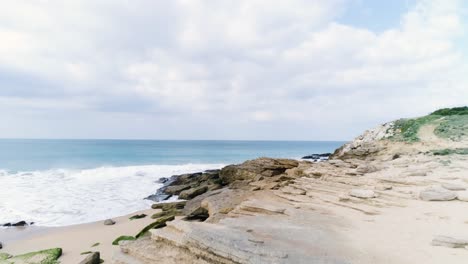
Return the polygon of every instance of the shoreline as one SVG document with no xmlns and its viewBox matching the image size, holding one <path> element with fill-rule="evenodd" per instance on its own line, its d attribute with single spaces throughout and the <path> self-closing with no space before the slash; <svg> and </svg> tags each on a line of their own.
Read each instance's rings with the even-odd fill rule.
<svg viewBox="0 0 468 264">
<path fill-rule="evenodd" d="M 88 251 L 99 251 L 102 259 L 109 263 L 112 257 L 113 252 L 118 246 L 112 245 L 112 241 L 122 235 L 134 235 L 147 225 L 155 221 L 151 217 L 152 214 L 159 211 L 156 209 L 148 209 L 138 211 L 125 215 L 112 218 L 117 224 L 108 226 L 103 224 L 104 220 L 81 224 L 57 227 L 37 227 L 31 226 L 0 229 L 0 239 L 3 244 L 3 249 L 0 249 L 0 253 L 6 253 L 14 255 L 37 251 L 52 248 L 59 247 L 63 249 L 63 253 L 59 260 L 63 263 L 78 263 L 87 256 L 79 254 Z M 129 217 L 137 214 L 147 214 L 145 218 L 133 220 L 129 220 Z M 100 243 L 98 246 L 92 247 L 95 243 Z"/>
</svg>

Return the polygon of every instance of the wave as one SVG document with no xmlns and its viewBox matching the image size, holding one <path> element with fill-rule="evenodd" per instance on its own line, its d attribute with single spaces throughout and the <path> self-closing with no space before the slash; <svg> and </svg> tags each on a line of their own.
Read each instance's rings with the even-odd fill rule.
<svg viewBox="0 0 468 264">
<path fill-rule="evenodd" d="M 0 224 L 24 220 L 40 226 L 62 226 L 92 222 L 131 213 L 135 211 L 147 209 L 151 202 L 143 199 L 154 192 L 163 185 L 157 182 L 161 177 L 169 177 L 177 174 L 190 173 L 223 167 L 223 164 L 186 164 L 182 165 L 156 165 L 113 167 L 102 167 L 82 170 L 58 169 L 39 171 L 25 171 L 11 172 L 4 170 L 0 170 Z"/>
</svg>

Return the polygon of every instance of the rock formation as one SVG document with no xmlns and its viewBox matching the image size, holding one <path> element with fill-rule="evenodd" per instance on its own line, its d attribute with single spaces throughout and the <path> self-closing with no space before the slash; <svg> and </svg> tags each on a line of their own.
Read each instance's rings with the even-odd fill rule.
<svg viewBox="0 0 468 264">
<path fill-rule="evenodd" d="M 443 250 L 455 250 L 466 246 L 468 215 L 463 215 L 468 205 L 465 187 L 468 182 L 468 157 L 463 150 L 468 148 L 468 115 L 441 115 L 436 113 L 419 119 L 400 120 L 382 125 L 365 133 L 337 150 L 328 161 L 314 162 L 283 159 L 260 158 L 214 171 L 176 176 L 170 179 L 160 194 L 169 196 L 176 195 L 187 200 L 183 202 L 154 204 L 154 219 L 172 216 L 164 225 L 150 230 L 135 241 L 119 241 L 120 249 L 114 254 L 113 263 L 120 263 L 330 263 L 462 263 L 468 259 L 468 251 L 452 254 Z M 438 246 L 439 254 L 433 256 L 434 246 Z M 454 231 L 463 238 L 452 238 Z M 450 232 L 446 236 L 438 232 Z M 414 259 L 415 254 L 422 259 Z"/>
</svg>

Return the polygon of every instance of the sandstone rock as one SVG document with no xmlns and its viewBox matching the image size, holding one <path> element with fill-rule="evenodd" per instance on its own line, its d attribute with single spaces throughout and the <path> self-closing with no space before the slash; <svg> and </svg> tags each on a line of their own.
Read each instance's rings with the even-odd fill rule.
<svg viewBox="0 0 468 264">
<path fill-rule="evenodd" d="M 462 192 L 458 192 L 457 195 L 458 200 L 468 202 L 468 191 L 464 191 Z"/>
<path fill-rule="evenodd" d="M 419 197 L 421 200 L 430 201 L 448 201 L 453 200 L 457 198 L 457 194 L 441 187 L 430 187 L 420 192 Z"/>
<path fill-rule="evenodd" d="M 253 181 L 259 175 L 266 177 L 270 177 L 278 175 L 285 173 L 286 170 L 294 168 L 298 166 L 299 162 L 295 160 L 285 159 L 260 158 L 248 161 L 238 165 L 231 165 L 224 167 L 221 171 L 219 176 L 222 181 L 227 184 L 231 183 L 235 181 Z"/>
<path fill-rule="evenodd" d="M 305 195 L 306 193 L 306 191 L 301 189 L 296 188 L 289 186 L 285 186 L 287 187 L 283 187 L 281 190 L 283 193 L 297 195 Z"/>
<path fill-rule="evenodd" d="M 80 262 L 79 264 L 99 264 L 100 262 L 100 253 L 98 252 L 94 252 L 90 254 L 88 254 L 88 255 L 85 259 Z"/>
<path fill-rule="evenodd" d="M 178 185 L 168 186 L 165 190 L 166 193 L 173 195 L 178 195 L 179 193 L 183 191 L 191 188 L 189 184 L 185 184 L 183 185 Z"/>
<path fill-rule="evenodd" d="M 375 192 L 371 190 L 359 189 L 352 189 L 349 194 L 349 195 L 354 197 L 366 199 L 369 198 L 373 198 L 377 197 L 377 196 Z"/>
<path fill-rule="evenodd" d="M 378 168 L 372 165 L 360 165 L 356 170 L 357 173 L 364 174 L 370 173 L 378 171 Z"/>
<path fill-rule="evenodd" d="M 383 191 L 387 190 L 391 190 L 394 188 L 390 185 L 378 185 L 377 187 L 376 185 L 376 190 L 380 190 Z"/>
<path fill-rule="evenodd" d="M 455 191 L 462 191 L 466 190 L 466 187 L 462 185 L 453 183 L 444 183 L 443 182 L 442 187 L 448 190 Z"/>
<path fill-rule="evenodd" d="M 104 221 L 104 225 L 114 225 L 116 222 L 112 219 L 108 219 Z"/>
<path fill-rule="evenodd" d="M 340 194 L 338 197 L 338 200 L 342 202 L 345 202 L 350 200 L 350 197 L 348 195 L 344 194 Z"/>
<path fill-rule="evenodd" d="M 204 193 L 208 191 L 208 187 L 206 186 L 201 186 L 199 187 L 193 188 L 183 191 L 179 194 L 179 198 L 181 199 L 188 200 L 195 198 L 195 197 Z"/>
<path fill-rule="evenodd" d="M 468 239 L 462 239 L 445 236 L 435 236 L 431 243 L 433 246 L 443 246 L 453 248 L 463 248 L 466 246 L 468 246 Z"/>
</svg>

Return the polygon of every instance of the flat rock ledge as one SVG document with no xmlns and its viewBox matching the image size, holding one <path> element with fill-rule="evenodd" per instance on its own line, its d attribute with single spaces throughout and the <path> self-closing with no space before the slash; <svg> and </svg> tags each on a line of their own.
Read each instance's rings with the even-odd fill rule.
<svg viewBox="0 0 468 264">
<path fill-rule="evenodd" d="M 433 246 L 442 246 L 452 248 L 464 248 L 468 246 L 468 238 L 466 239 L 455 238 L 447 236 L 435 236 L 431 243 Z"/>
<path fill-rule="evenodd" d="M 457 194 L 456 193 L 441 187 L 430 187 L 420 192 L 419 197 L 421 200 L 428 201 L 448 201 L 453 200 L 457 198 Z"/>
<path fill-rule="evenodd" d="M 378 196 L 377 195 L 374 191 L 370 190 L 362 189 L 352 189 L 349 193 L 349 195 L 355 197 L 359 198 L 364 199 L 374 198 Z"/>
</svg>

